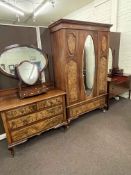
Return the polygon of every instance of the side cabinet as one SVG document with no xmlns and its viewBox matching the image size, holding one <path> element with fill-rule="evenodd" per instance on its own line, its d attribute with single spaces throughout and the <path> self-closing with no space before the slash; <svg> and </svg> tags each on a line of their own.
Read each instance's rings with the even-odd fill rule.
<svg viewBox="0 0 131 175">
<path fill-rule="evenodd" d="M 66 95 L 67 115 L 69 121 L 78 117 L 82 114 L 97 108 L 101 108 L 106 107 L 107 93 L 107 78 L 108 50 L 109 46 L 108 41 L 109 30 L 112 25 L 104 24 L 94 23 L 78 21 L 62 19 L 49 26 L 50 31 L 51 35 L 52 47 L 54 67 L 55 79 L 55 86 L 60 89 L 66 91 Z"/>
</svg>

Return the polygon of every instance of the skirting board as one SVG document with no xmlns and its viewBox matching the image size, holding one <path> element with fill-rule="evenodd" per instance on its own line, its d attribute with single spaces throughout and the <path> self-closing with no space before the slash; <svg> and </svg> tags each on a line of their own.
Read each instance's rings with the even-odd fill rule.
<svg viewBox="0 0 131 175">
<path fill-rule="evenodd" d="M 0 140 L 2 140 L 6 138 L 6 134 L 5 133 L 0 135 Z"/>
<path fill-rule="evenodd" d="M 120 96 L 124 98 L 129 99 L 129 92 L 125 92 L 124 94 L 120 95 Z"/>
</svg>

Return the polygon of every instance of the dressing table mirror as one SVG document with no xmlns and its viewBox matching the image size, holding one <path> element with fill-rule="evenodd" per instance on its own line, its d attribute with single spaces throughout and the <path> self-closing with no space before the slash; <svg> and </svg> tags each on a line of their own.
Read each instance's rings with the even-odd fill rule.
<svg viewBox="0 0 131 175">
<path fill-rule="evenodd" d="M 18 88 L 18 93 L 20 98 L 24 98 L 30 96 L 38 95 L 39 94 L 44 93 L 47 91 L 47 87 L 45 85 L 45 75 L 44 71 L 48 63 L 46 55 L 42 53 L 43 52 L 39 49 L 34 47 L 22 45 L 18 45 L 17 44 L 6 47 L 6 49 L 1 53 L 0 58 L 0 71 L 5 75 L 12 78 L 17 79 L 19 80 L 18 84 L 19 90 Z"/>
<path fill-rule="evenodd" d="M 26 61 L 25 61 L 21 63 L 17 66 L 17 71 L 19 79 L 23 81 L 25 84 L 29 85 L 33 85 L 38 81 L 39 75 L 38 67 L 34 64 L 30 62 Z"/>
</svg>

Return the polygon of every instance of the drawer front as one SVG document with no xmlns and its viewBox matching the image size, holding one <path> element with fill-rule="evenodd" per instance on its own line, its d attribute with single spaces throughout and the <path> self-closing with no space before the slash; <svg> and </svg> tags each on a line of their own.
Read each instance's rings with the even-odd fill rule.
<svg viewBox="0 0 131 175">
<path fill-rule="evenodd" d="M 20 127 L 26 126 L 37 121 L 42 120 L 47 118 L 52 117 L 59 114 L 63 113 L 63 107 L 64 106 L 61 105 L 51 108 L 38 112 L 31 114 L 30 114 L 26 116 L 21 117 L 17 119 L 15 119 L 8 121 L 10 129 L 12 130 Z"/>
<path fill-rule="evenodd" d="M 80 115 L 92 110 L 97 108 L 98 107 L 104 106 L 105 102 L 105 98 L 101 99 L 91 102 L 88 102 L 84 104 L 80 104 L 80 105 L 69 109 L 70 118 L 76 118 Z"/>
<path fill-rule="evenodd" d="M 119 95 L 123 93 L 128 91 L 130 89 L 123 85 L 116 85 L 112 84 L 111 86 L 110 84 L 110 89 L 109 90 L 110 96 L 114 96 Z"/>
<path fill-rule="evenodd" d="M 6 115 L 8 119 L 10 119 L 21 116 L 26 115 L 30 113 L 36 112 L 37 108 L 36 104 L 30 104 L 32 105 L 25 106 L 10 110 L 11 111 L 6 111 Z"/>
<path fill-rule="evenodd" d="M 44 109 L 45 108 L 55 106 L 61 104 L 63 101 L 63 97 L 61 96 L 57 97 L 51 99 L 45 100 L 38 102 L 37 103 L 37 109 L 40 110 Z"/>
<path fill-rule="evenodd" d="M 11 132 L 11 134 L 13 142 L 15 142 L 19 141 L 23 139 L 25 139 L 34 135 L 36 135 L 36 134 L 52 128 L 57 126 L 63 123 L 64 121 L 64 116 L 65 115 L 61 114 L 57 116 L 47 120 L 42 121 L 33 125 L 27 127 L 16 131 Z"/>
</svg>

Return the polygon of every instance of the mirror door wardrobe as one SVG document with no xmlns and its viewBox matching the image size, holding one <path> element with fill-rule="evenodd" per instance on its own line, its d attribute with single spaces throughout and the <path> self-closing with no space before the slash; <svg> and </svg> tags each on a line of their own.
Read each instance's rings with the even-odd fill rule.
<svg viewBox="0 0 131 175">
<path fill-rule="evenodd" d="M 86 95 L 90 97 L 93 93 L 94 86 L 95 80 L 95 52 L 93 39 L 91 35 L 89 35 L 86 37 L 83 53 L 83 69 L 84 83 L 85 91 Z"/>
<path fill-rule="evenodd" d="M 87 22 L 78 21 L 72 20 L 62 19 L 49 26 L 51 34 L 52 44 L 53 57 L 54 61 L 55 81 L 55 85 L 62 90 L 66 91 L 67 95 L 66 96 L 67 108 L 68 120 L 69 122 L 74 119 L 78 117 L 82 114 L 97 108 L 102 108 L 107 106 L 106 100 L 107 98 L 107 83 L 108 51 L 109 47 L 108 44 L 108 40 L 109 30 L 112 25 Z"/>
</svg>

